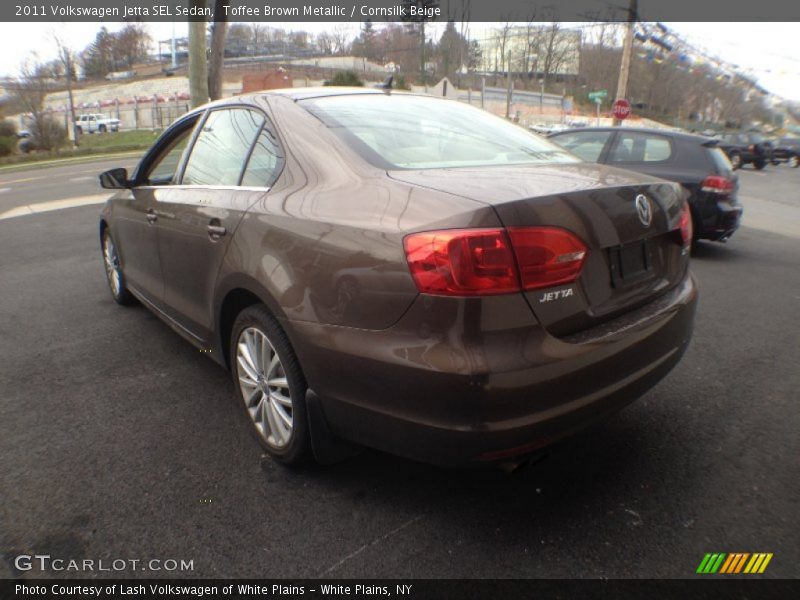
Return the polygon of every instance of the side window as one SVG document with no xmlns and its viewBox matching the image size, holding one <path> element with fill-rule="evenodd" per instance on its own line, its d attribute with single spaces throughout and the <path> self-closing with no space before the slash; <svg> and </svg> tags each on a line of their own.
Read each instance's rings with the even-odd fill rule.
<svg viewBox="0 0 800 600">
<path fill-rule="evenodd" d="M 190 153 L 182 179 L 182 185 L 237 186 L 239 183 L 245 163 L 256 136 L 264 121 L 263 116 L 256 111 L 236 108 L 212 111 L 208 116 Z"/>
<path fill-rule="evenodd" d="M 611 133 L 608 131 L 585 131 L 581 132 L 576 132 L 555 136 L 550 139 L 572 153 L 589 162 L 597 162 L 608 139 Z"/>
<path fill-rule="evenodd" d="M 183 153 L 190 139 L 194 127 L 188 126 L 184 130 L 180 132 L 171 140 L 167 146 L 151 164 L 148 169 L 145 176 L 146 185 L 168 185 L 174 183 L 174 178 Z"/>
<path fill-rule="evenodd" d="M 278 141 L 268 128 L 264 127 L 261 132 L 251 154 L 243 175 L 241 186 L 268 187 L 273 184 L 280 172 L 283 162 L 283 154 Z"/>
<path fill-rule="evenodd" d="M 662 162 L 668 160 L 672 154 L 671 141 L 664 136 L 652 134 L 633 132 L 621 132 L 618 137 L 609 157 L 609 163 L 630 162 Z"/>
</svg>

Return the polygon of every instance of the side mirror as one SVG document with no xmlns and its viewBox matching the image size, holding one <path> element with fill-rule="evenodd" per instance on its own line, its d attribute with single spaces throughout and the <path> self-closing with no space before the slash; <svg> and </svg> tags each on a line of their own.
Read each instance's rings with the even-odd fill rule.
<svg viewBox="0 0 800 600">
<path fill-rule="evenodd" d="M 123 168 L 116 168 L 104 172 L 99 175 L 99 179 L 101 187 L 107 189 L 125 189 L 130 187 L 131 183 L 128 179 L 127 169 Z"/>
</svg>

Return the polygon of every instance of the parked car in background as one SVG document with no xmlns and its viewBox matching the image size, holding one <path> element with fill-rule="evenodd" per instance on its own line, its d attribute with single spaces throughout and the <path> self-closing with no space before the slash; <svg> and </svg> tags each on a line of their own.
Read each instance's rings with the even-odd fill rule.
<svg viewBox="0 0 800 600">
<path fill-rule="evenodd" d="M 640 128 L 621 128 L 608 127 L 580 129 L 553 134 L 548 138 L 585 160 L 614 166 L 678 182 L 688 191 L 695 239 L 727 240 L 738 228 L 743 210 L 737 199 L 738 179 L 731 164 L 715 139 L 678 132 Z"/>
<path fill-rule="evenodd" d="M 312 455 L 321 461 L 336 438 L 441 465 L 485 464 L 524 456 L 629 403 L 651 388 L 677 364 L 691 337 L 698 290 L 688 267 L 692 220 L 681 186 L 655 177 L 583 162 L 549 141 L 479 109 L 456 101 L 378 90 L 327 87 L 291 89 L 243 95 L 195 109 L 164 131 L 130 177 L 124 168 L 102 173 L 101 185 L 117 190 L 102 211 L 98 235 L 112 298 L 122 305 L 138 299 L 208 356 L 230 370 L 241 412 L 265 450 L 278 462 L 296 465 Z M 191 410 L 192 398 L 174 398 Z M 165 377 L 165 394 L 175 386 Z"/>
<path fill-rule="evenodd" d="M 104 133 L 108 131 L 114 132 L 119 131 L 120 125 L 120 120 L 115 118 L 106 117 L 99 113 L 94 114 L 88 114 L 80 115 L 76 120 L 76 129 L 78 134 L 85 133 L 96 133 L 94 132 Z"/>
<path fill-rule="evenodd" d="M 791 167 L 796 168 L 800 165 L 800 138 L 784 137 L 773 143 L 771 159 L 772 163 L 776 165 L 781 163 L 785 163 Z"/>
<path fill-rule="evenodd" d="M 752 164 L 758 170 L 762 170 L 771 159 L 772 144 L 759 133 L 751 132 L 742 132 L 740 133 L 726 133 L 719 136 L 719 146 L 727 155 L 734 170 L 748 164 Z"/>
<path fill-rule="evenodd" d="M 544 135 L 562 131 L 569 129 L 569 126 L 564 124 L 558 123 L 536 123 L 538 124 L 529 125 L 528 128 L 532 131 L 539 134 Z"/>
</svg>

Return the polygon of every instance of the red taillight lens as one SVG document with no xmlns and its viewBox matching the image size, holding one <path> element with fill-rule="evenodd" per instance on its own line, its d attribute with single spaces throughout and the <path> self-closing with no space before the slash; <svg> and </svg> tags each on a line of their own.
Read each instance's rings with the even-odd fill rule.
<svg viewBox="0 0 800 600">
<path fill-rule="evenodd" d="M 575 280 L 580 273 L 586 253 L 586 246 L 573 234 L 559 228 L 530 228 L 449 230 L 411 234 L 404 239 L 405 251 L 412 276 L 420 292 L 438 295 L 463 296 L 501 294 L 564 284 Z"/>
<path fill-rule="evenodd" d="M 461 296 L 509 293 L 520 289 L 512 252 L 504 229 L 494 229 L 448 230 L 413 234 L 406 237 L 404 241 L 406 254 L 412 276 L 419 290 L 424 293 Z"/>
<path fill-rule="evenodd" d="M 726 195 L 732 193 L 734 189 L 734 183 L 725 177 L 712 175 L 705 178 L 701 185 L 701 189 L 703 192 L 707 192 Z"/>
<path fill-rule="evenodd" d="M 522 288 L 528 290 L 555 286 L 569 283 L 577 279 L 583 266 L 588 249 L 579 238 L 570 232 L 560 228 L 544 227 L 533 227 L 531 228 L 509 228 L 508 231 L 520 271 Z"/>
<path fill-rule="evenodd" d="M 691 213 L 689 204 L 685 202 L 680 216 L 679 225 L 683 245 L 686 249 L 691 246 L 693 235 L 693 227 Z"/>
</svg>

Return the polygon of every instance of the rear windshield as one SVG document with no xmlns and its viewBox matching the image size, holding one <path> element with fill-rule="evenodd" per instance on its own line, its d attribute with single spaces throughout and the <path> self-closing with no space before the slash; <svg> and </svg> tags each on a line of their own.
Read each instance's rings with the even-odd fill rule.
<svg viewBox="0 0 800 600">
<path fill-rule="evenodd" d="M 719 147 L 710 147 L 708 150 L 718 174 L 725 175 L 731 174 L 733 172 L 733 168 L 726 154 Z"/>
<path fill-rule="evenodd" d="M 572 163 L 581 161 L 559 147 L 511 123 L 484 111 L 456 101 L 448 101 L 421 96 L 364 94 L 325 97 L 305 100 L 298 102 L 334 131 L 337 135 L 371 164 L 385 169 L 419 169 L 524 164 Z"/>
</svg>

